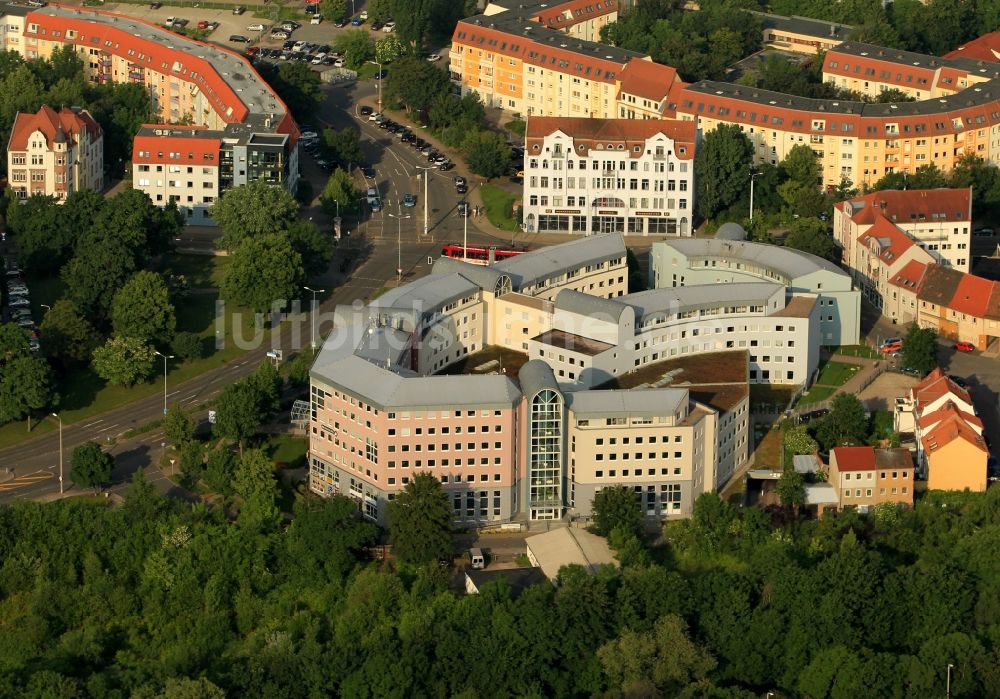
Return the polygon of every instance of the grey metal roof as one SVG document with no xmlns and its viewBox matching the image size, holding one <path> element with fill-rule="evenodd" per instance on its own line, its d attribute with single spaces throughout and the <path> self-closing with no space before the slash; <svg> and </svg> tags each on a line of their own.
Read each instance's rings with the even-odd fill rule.
<svg viewBox="0 0 1000 699">
<path fill-rule="evenodd" d="M 796 472 L 802 474 L 816 473 L 821 466 L 816 455 L 810 454 L 805 455 L 793 455 L 793 467 Z"/>
<path fill-rule="evenodd" d="M 688 390 L 684 388 L 660 388 L 656 389 L 611 390 L 594 390 L 570 392 L 566 393 L 566 403 L 576 418 L 629 415 L 639 417 L 649 417 L 676 414 L 681 405 L 688 401 Z"/>
<path fill-rule="evenodd" d="M 455 407 L 499 409 L 512 407 L 520 399 L 520 392 L 512 380 L 502 375 L 468 375 L 422 376 L 387 369 L 356 355 L 352 354 L 332 363 L 322 365 L 319 361 L 312 367 L 311 376 L 320 381 L 336 385 L 340 388 L 384 409 L 446 409 Z"/>
<path fill-rule="evenodd" d="M 747 231 L 740 225 L 734 222 L 728 222 L 721 225 L 716 234 L 715 240 L 729 240 L 742 241 L 747 239 Z"/>
<path fill-rule="evenodd" d="M 819 483 L 815 484 L 806 484 L 804 489 L 805 491 L 805 505 L 835 505 L 839 503 L 836 489 L 831 485 L 827 483 Z"/>
<path fill-rule="evenodd" d="M 844 24 L 798 16 L 786 16 L 756 11 L 750 12 L 761 19 L 763 28 L 768 29 L 778 29 L 815 37 L 819 39 L 836 39 L 843 40 L 847 38 L 854 27 Z"/>
<path fill-rule="evenodd" d="M 446 256 L 443 256 L 434 261 L 431 274 L 436 276 L 456 273 L 460 275 L 485 290 L 492 292 L 497 288 L 497 284 L 506 279 L 509 287 L 510 281 L 509 276 L 498 270 L 485 266 L 472 264 Z"/>
<path fill-rule="evenodd" d="M 624 257 L 627 252 L 622 234 L 614 233 L 586 237 L 528 252 L 496 263 L 493 268 L 509 274 L 516 289 L 534 284 L 540 280 L 552 278 L 587 265 Z"/>
<path fill-rule="evenodd" d="M 619 301 L 596 296 L 569 289 L 562 289 L 556 296 L 554 304 L 556 310 L 561 310 L 580 315 L 588 316 L 603 320 L 609 320 L 616 323 L 620 321 L 621 316 L 630 306 Z"/>
<path fill-rule="evenodd" d="M 784 290 L 784 286 L 776 283 L 758 282 L 738 282 L 740 283 L 713 284 L 679 287 L 669 287 L 640 292 L 624 296 L 620 299 L 636 309 L 637 326 L 648 316 L 659 313 L 676 313 L 704 307 L 717 306 L 721 303 L 748 304 L 755 303 L 764 303 L 779 291 Z"/>
<path fill-rule="evenodd" d="M 518 377 L 522 393 L 526 396 L 534 396 L 537 392 L 546 388 L 561 392 L 559 388 L 552 369 L 547 363 L 539 359 L 533 359 L 523 364 L 518 373 Z"/>
<path fill-rule="evenodd" d="M 847 273 L 833 263 L 815 255 L 786 247 L 746 241 L 709 239 L 679 239 L 654 243 L 654 247 L 661 246 L 674 249 L 689 258 L 706 257 L 719 257 L 756 263 L 792 279 L 821 270 L 844 277 L 848 277 Z"/>
<path fill-rule="evenodd" d="M 371 308 L 415 311 L 423 314 L 429 313 L 450 303 L 468 296 L 478 294 L 480 287 L 461 275 L 455 273 L 444 275 L 430 275 L 389 290 L 370 303 Z"/>
</svg>

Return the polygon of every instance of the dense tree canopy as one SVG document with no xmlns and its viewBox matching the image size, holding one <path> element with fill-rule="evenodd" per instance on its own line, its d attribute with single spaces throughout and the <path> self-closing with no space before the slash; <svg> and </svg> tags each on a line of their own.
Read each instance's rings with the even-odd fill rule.
<svg viewBox="0 0 1000 699">
<path fill-rule="evenodd" d="M 908 328 L 904 339 L 902 365 L 916 370 L 922 375 L 928 373 L 938 366 L 937 355 L 937 336 L 933 329 L 920 328 L 913 322 Z"/>
<path fill-rule="evenodd" d="M 92 362 L 95 372 L 112 385 L 123 386 L 132 386 L 148 378 L 152 373 L 156 350 L 141 338 L 115 336 L 108 339 L 106 343 L 93 351 Z"/>
<path fill-rule="evenodd" d="M 141 271 L 134 274 L 114 296 L 112 306 L 112 326 L 117 335 L 137 338 L 147 342 L 166 344 L 172 338 L 176 324 L 174 307 L 170 300 L 168 289 L 160 274 L 149 271 Z"/>
<path fill-rule="evenodd" d="M 248 184 L 232 188 L 226 191 L 211 208 L 210 214 L 222 229 L 224 235 L 218 240 L 218 245 L 232 253 L 245 238 L 272 234 L 285 230 L 298 216 L 298 205 L 291 194 L 284 187 L 272 187 L 262 180 L 254 180 Z"/>
<path fill-rule="evenodd" d="M 451 536 L 452 510 L 440 481 L 430 473 L 421 472 L 416 474 L 390 504 L 388 509 L 389 533 L 395 555 L 401 562 L 421 564 L 450 559 L 452 551 Z"/>
<path fill-rule="evenodd" d="M 699 213 L 708 219 L 738 201 L 749 186 L 753 148 L 751 142 L 738 126 L 724 124 L 711 131 L 704 136 L 695 156 L 695 171 L 698 196 L 696 201 Z"/>
<path fill-rule="evenodd" d="M 221 285 L 222 296 L 225 300 L 261 313 L 270 310 L 274 304 L 284 307 L 291 299 L 298 298 L 305 275 L 301 255 L 293 247 L 287 234 L 278 233 L 245 238 L 236 249 Z"/>
</svg>

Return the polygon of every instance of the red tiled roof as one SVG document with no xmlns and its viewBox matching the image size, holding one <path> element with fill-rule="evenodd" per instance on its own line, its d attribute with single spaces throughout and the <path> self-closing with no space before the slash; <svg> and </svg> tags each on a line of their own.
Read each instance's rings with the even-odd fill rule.
<svg viewBox="0 0 1000 699">
<path fill-rule="evenodd" d="M 874 448 L 869 446 L 856 446 L 854 447 L 836 447 L 832 450 L 836 457 L 837 467 L 839 471 L 863 471 L 876 469 L 876 461 Z"/>
<path fill-rule="evenodd" d="M 696 134 L 696 124 L 690 121 L 651 119 L 599 119 L 568 117 L 531 117 L 528 122 L 526 137 L 529 154 L 533 145 L 541 147 L 542 139 L 556 131 L 560 131 L 574 138 L 575 152 L 581 152 L 578 147 L 583 144 L 589 152 L 599 144 L 606 149 L 610 143 L 617 152 L 619 143 L 623 146 L 621 152 L 637 157 L 633 147 L 644 146 L 647 139 L 662 133 L 675 142 L 675 157 L 682 160 L 693 159 Z"/>
<path fill-rule="evenodd" d="M 889 284 L 911 291 L 918 292 L 927 269 L 927 264 L 915 260 L 911 260 L 889 280 Z"/>
<path fill-rule="evenodd" d="M 979 37 L 967 43 L 944 55 L 944 58 L 965 58 L 995 62 L 1000 61 L 1000 32 L 995 31 Z"/>
<path fill-rule="evenodd" d="M 943 267 L 937 264 L 932 264 L 928 267 L 918 294 L 919 300 L 929 302 L 938 306 L 947 307 L 954 297 L 956 291 L 961 283 L 964 273 L 954 269 Z"/>
<path fill-rule="evenodd" d="M 36 131 L 42 131 L 50 147 L 59 128 L 74 142 L 81 131 L 86 130 L 93 136 L 101 134 L 101 128 L 85 109 L 75 113 L 72 109 L 64 109 L 58 112 L 47 105 L 43 105 L 36 114 L 18 112 L 9 138 L 8 151 L 21 151 L 26 150 L 30 135 Z"/>
<path fill-rule="evenodd" d="M 929 433 L 923 436 L 922 441 L 925 452 L 932 453 L 936 451 L 957 439 L 963 439 L 976 447 L 983 452 L 987 451 L 983 438 L 979 435 L 957 415 L 952 414 L 946 418 Z"/>
<path fill-rule="evenodd" d="M 633 59 L 625 67 L 621 75 L 622 83 L 619 91 L 657 102 L 665 100 L 677 79 L 677 74 L 674 68 L 647 60 Z"/>
<path fill-rule="evenodd" d="M 859 242 L 870 249 L 873 240 L 877 240 L 880 249 L 878 256 L 884 261 L 890 263 L 898 258 L 906 251 L 915 245 L 913 240 L 887 219 L 881 216 L 877 216 L 872 226 L 858 237 Z"/>
<path fill-rule="evenodd" d="M 936 369 L 912 389 L 912 394 L 920 411 L 923 405 L 927 405 L 945 395 L 950 394 L 970 405 L 972 404 L 971 398 L 966 390 L 960 387 L 948 378 L 940 367 Z"/>
<path fill-rule="evenodd" d="M 863 207 L 850 218 L 857 224 L 873 224 L 879 213 L 898 225 L 931 221 L 971 221 L 971 203 L 972 195 L 971 188 L 944 188 L 921 190 L 884 190 L 853 198 L 846 202 L 853 205 L 864 203 Z"/>
<path fill-rule="evenodd" d="M 931 426 L 948 417 L 953 415 L 958 417 L 967 423 L 978 427 L 980 432 L 983 428 L 983 424 L 980 418 L 974 414 L 959 410 L 958 406 L 950 400 L 937 410 L 931 412 L 921 416 L 918 422 L 921 429 Z"/>
<path fill-rule="evenodd" d="M 200 137 L 195 135 L 185 136 L 177 133 L 187 131 L 195 132 L 203 129 L 203 127 L 180 127 L 172 126 L 164 130 L 164 135 L 138 135 L 133 139 L 132 164 L 147 164 L 215 166 L 219 165 L 219 154 L 221 147 L 221 139 Z M 171 157 L 171 153 L 176 153 L 180 157 Z M 148 152 L 149 156 L 140 156 L 144 152 Z"/>
<path fill-rule="evenodd" d="M 946 305 L 952 310 L 977 317 L 984 317 L 986 313 L 995 284 L 991 281 L 969 274 L 963 274 L 952 300 Z"/>
</svg>

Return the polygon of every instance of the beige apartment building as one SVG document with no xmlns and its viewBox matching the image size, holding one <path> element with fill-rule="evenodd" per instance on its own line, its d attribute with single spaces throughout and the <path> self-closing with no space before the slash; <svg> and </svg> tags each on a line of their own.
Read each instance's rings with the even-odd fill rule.
<svg viewBox="0 0 1000 699">
<path fill-rule="evenodd" d="M 18 112 L 7 145 L 7 168 L 9 185 L 16 198 L 23 200 L 35 194 L 51 196 L 61 203 L 71 193 L 85 189 L 101 191 L 104 183 L 103 136 L 101 127 L 85 109 L 67 108 L 57 111 L 44 104 L 36 114 Z"/>
<path fill-rule="evenodd" d="M 890 503 L 912 507 L 914 499 L 914 465 L 909 450 L 901 448 L 885 449 L 861 446 L 857 447 L 836 447 L 830 451 L 828 481 L 836 490 L 841 508 L 853 507 L 864 513 L 879 503 Z"/>
</svg>

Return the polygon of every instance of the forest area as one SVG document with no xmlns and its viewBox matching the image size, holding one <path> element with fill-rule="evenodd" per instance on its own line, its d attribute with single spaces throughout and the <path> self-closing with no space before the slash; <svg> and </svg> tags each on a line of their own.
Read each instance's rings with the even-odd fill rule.
<svg viewBox="0 0 1000 699">
<path fill-rule="evenodd" d="M 0 512 L 0 698 L 224 697 L 670 697 L 736 699 L 762 697 L 943 697 L 950 664 L 952 697 L 1000 697 L 1000 492 L 927 495 L 910 512 L 882 508 L 871 518 L 848 512 L 814 521 L 731 506 L 711 494 L 700 496 L 692 519 L 668 524 L 656 546 L 610 532 L 622 568 L 607 567 L 592 575 L 579 568 L 563 568 L 557 585 L 533 586 L 514 599 L 503 581 L 487 584 L 479 596 L 455 596 L 444 567 L 372 561 L 367 551 L 379 538 L 377 527 L 359 519 L 351 499 L 299 497 L 290 522 L 257 516 L 251 507 L 232 520 L 219 508 L 166 501 L 139 477 L 118 506 L 94 497 L 43 505 L 22 501 Z"/>
</svg>

